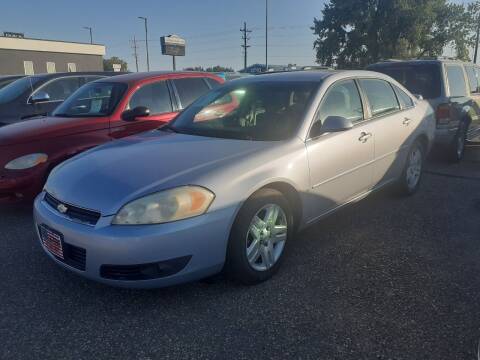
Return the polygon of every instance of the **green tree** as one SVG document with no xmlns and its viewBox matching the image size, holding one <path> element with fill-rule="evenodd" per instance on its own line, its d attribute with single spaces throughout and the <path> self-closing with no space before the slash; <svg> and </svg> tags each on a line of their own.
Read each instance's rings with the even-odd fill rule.
<svg viewBox="0 0 480 360">
<path fill-rule="evenodd" d="M 206 71 L 209 72 L 234 72 L 234 69 L 230 67 L 226 67 L 218 65 L 215 66 L 206 68 Z"/>
<path fill-rule="evenodd" d="M 199 66 L 194 66 L 196 67 L 190 67 L 184 68 L 184 71 L 203 71 L 201 72 L 205 71 L 203 67 Z"/>
<path fill-rule="evenodd" d="M 114 56 L 112 57 L 107 59 L 103 59 L 103 67 L 104 71 L 114 71 L 113 66 L 113 64 L 120 64 L 121 66 L 121 71 L 128 71 L 128 66 L 127 62 L 119 58 L 119 57 Z"/>
<path fill-rule="evenodd" d="M 403 59 L 424 56 L 440 56 L 446 46 L 450 46 L 456 51 L 457 57 L 467 60 L 469 53 L 468 49 L 472 44 L 472 15 L 465 6 L 449 3 L 445 0 L 331 0 L 324 7 L 321 19 L 315 18 L 312 29 L 317 37 L 314 43 L 318 63 L 328 66 L 336 66 L 340 68 L 362 68 L 369 64 L 383 59 L 396 58 Z"/>
</svg>

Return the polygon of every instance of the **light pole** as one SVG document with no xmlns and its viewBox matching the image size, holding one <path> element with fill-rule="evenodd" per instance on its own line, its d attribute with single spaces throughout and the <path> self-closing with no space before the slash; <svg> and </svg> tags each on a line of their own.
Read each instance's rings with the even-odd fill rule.
<svg viewBox="0 0 480 360">
<path fill-rule="evenodd" d="M 137 17 L 140 19 L 144 20 L 145 30 L 145 36 L 146 52 L 147 70 L 148 71 L 150 71 L 149 58 L 148 38 L 148 31 L 147 18 L 145 17 Z"/>
<path fill-rule="evenodd" d="M 92 31 L 92 27 L 88 27 L 84 26 L 83 29 L 89 30 L 90 36 L 90 43 L 93 44 L 93 38 Z"/>
<path fill-rule="evenodd" d="M 265 71 L 268 71 L 268 0 L 265 0 L 265 11 L 266 9 L 265 16 Z"/>
</svg>

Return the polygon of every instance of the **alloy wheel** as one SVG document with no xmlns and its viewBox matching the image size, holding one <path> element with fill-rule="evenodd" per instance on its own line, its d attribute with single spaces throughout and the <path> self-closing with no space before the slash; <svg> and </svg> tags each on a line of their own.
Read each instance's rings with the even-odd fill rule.
<svg viewBox="0 0 480 360">
<path fill-rule="evenodd" d="M 270 269 L 276 264 L 284 249 L 287 238 L 288 230 L 287 218 L 285 212 L 279 205 L 273 204 L 268 204 L 263 207 L 256 213 L 251 222 L 246 237 L 246 255 L 249 263 L 252 268 L 257 271 L 265 271 Z"/>
</svg>

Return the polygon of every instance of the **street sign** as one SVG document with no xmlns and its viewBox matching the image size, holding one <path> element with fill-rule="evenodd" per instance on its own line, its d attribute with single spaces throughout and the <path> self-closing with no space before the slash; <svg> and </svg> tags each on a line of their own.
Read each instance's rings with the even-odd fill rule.
<svg viewBox="0 0 480 360">
<path fill-rule="evenodd" d="M 116 72 L 120 72 L 121 70 L 121 64 L 112 64 L 113 68 L 113 71 Z"/>
<path fill-rule="evenodd" d="M 160 38 L 162 54 L 164 55 L 177 56 L 185 56 L 185 52 L 186 42 L 185 40 L 176 35 L 170 35 L 168 36 L 164 36 Z"/>
</svg>

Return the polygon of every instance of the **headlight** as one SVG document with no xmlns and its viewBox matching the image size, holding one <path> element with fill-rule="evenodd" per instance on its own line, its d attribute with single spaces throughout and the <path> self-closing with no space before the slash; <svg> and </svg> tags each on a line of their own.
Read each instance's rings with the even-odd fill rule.
<svg viewBox="0 0 480 360">
<path fill-rule="evenodd" d="M 175 221 L 192 217 L 204 214 L 207 210 L 215 197 L 213 193 L 203 187 L 195 186 L 184 186 L 155 193 L 133 201 L 124 206 L 117 214 L 111 224 L 122 225 L 157 224 Z"/>
<path fill-rule="evenodd" d="M 34 153 L 17 158 L 11 161 L 5 165 L 5 168 L 11 170 L 19 170 L 28 169 L 34 167 L 39 164 L 47 162 L 48 156 L 43 153 Z"/>
</svg>

